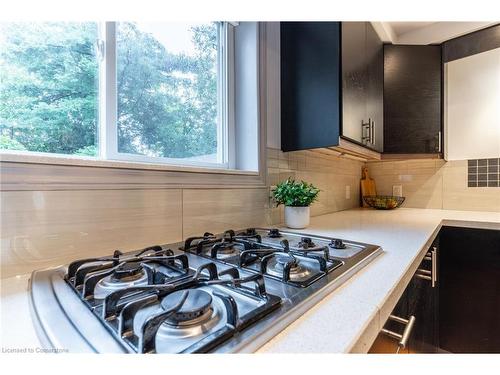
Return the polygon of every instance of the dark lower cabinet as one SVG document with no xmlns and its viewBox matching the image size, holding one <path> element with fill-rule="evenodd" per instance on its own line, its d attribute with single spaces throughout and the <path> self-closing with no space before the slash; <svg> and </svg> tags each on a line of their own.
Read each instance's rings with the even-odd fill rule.
<svg viewBox="0 0 500 375">
<path fill-rule="evenodd" d="M 451 227 L 444 227 L 439 235 L 441 240 L 439 270 L 440 279 L 439 302 L 439 343 L 442 350 L 454 353 L 500 353 L 500 231 Z"/>
<path fill-rule="evenodd" d="M 438 351 L 438 300 L 439 296 L 438 291 L 437 269 L 438 241 L 437 239 L 427 253 L 398 302 L 390 317 L 384 325 L 384 329 L 379 335 L 370 349 L 369 353 L 398 353 L 402 354 L 421 353 L 434 353 Z M 407 339 L 404 347 L 399 345 L 405 335 L 407 330 Z M 407 321 L 409 323 L 402 323 L 400 319 Z M 397 335 L 404 336 L 400 338 L 394 337 Z M 412 326 L 407 325 L 413 320 Z"/>
<path fill-rule="evenodd" d="M 437 353 L 439 342 L 438 317 L 439 289 L 437 269 L 437 260 L 438 242 L 436 241 L 426 255 L 419 268 L 408 286 L 408 306 L 409 314 L 415 316 L 415 322 L 412 334 L 410 335 L 408 349 L 410 353 Z M 433 269 L 433 262 L 436 268 Z"/>
<path fill-rule="evenodd" d="M 400 353 L 500 353 L 500 231 L 446 226 L 442 228 L 437 239 L 430 248 L 391 314 L 408 320 L 412 315 L 415 319 L 406 347 Z M 398 346 L 398 340 L 381 331 L 369 353 L 395 353 Z M 383 327 L 387 331 L 402 334 L 404 326 L 390 318 Z"/>
</svg>

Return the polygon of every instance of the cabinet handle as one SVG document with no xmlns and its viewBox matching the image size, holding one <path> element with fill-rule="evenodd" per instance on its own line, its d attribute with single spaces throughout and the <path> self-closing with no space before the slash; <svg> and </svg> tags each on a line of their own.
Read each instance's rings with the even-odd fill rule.
<svg viewBox="0 0 500 375">
<path fill-rule="evenodd" d="M 432 278 L 431 283 L 432 287 L 434 288 L 437 282 L 437 247 L 433 247 L 433 250 L 431 251 L 432 265 L 432 270 L 431 274 Z"/>
<path fill-rule="evenodd" d="M 369 120 L 370 124 L 371 122 L 370 135 L 370 141 L 373 146 L 375 143 L 375 122 L 370 119 Z"/>
<path fill-rule="evenodd" d="M 433 247 L 431 251 L 426 254 L 423 260 L 431 261 L 431 271 L 420 268 L 415 272 L 415 277 L 426 280 L 431 281 L 432 288 L 435 288 L 437 283 L 437 247 Z"/>
<path fill-rule="evenodd" d="M 440 130 L 438 133 L 438 152 L 441 153 L 442 151 L 442 145 L 441 147 L 442 139 L 442 133 Z"/>
<path fill-rule="evenodd" d="M 401 334 L 382 328 L 381 332 L 392 338 L 399 340 L 398 344 L 398 348 L 396 353 L 399 353 L 400 349 L 404 349 L 406 346 L 416 320 L 415 316 L 410 316 L 408 320 L 394 315 L 390 315 L 388 319 L 406 325 L 402 334 Z"/>
<path fill-rule="evenodd" d="M 415 277 L 429 281 L 431 281 L 432 284 L 432 276 L 428 276 L 423 274 L 416 274 Z"/>
<path fill-rule="evenodd" d="M 372 134 L 371 133 L 372 128 L 371 127 L 371 119 L 369 119 L 369 120 L 366 124 L 363 119 L 361 122 L 362 131 L 361 140 L 361 141 L 364 145 L 365 144 L 371 143 Z"/>
</svg>

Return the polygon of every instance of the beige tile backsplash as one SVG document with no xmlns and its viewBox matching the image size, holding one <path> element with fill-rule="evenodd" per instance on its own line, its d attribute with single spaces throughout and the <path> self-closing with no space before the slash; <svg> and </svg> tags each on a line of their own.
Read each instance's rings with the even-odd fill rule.
<svg viewBox="0 0 500 375">
<path fill-rule="evenodd" d="M 266 226 L 266 208 L 268 204 L 268 189 L 263 189 L 185 189 L 183 192 L 183 213 L 182 217 L 184 237 L 202 234 L 207 231 L 215 233 L 230 229 L 237 229 L 254 226 Z"/>
<path fill-rule="evenodd" d="M 1 277 L 4 278 L 80 258 L 106 255 L 117 249 L 126 251 L 153 245 L 179 241 L 187 236 L 202 233 L 206 231 L 219 232 L 229 228 L 237 228 L 278 224 L 283 221 L 283 209 L 270 207 L 269 187 L 256 189 L 203 189 L 109 190 L 27 191 L 4 191 L 0 193 L 0 208 L 1 230 L 0 236 L 1 256 Z M 316 215 L 357 206 L 359 199 L 358 191 L 361 162 L 322 155 L 312 152 L 283 153 L 275 149 L 268 149 L 268 185 L 273 185 L 289 176 L 312 182 L 322 189 L 319 202 L 312 206 L 312 214 Z M 351 199 L 345 200 L 345 184 L 351 185 Z"/>
<path fill-rule="evenodd" d="M 129 250 L 141 248 L 152 244 L 179 241 L 182 237 L 182 224 L 179 219 L 182 211 L 181 190 L 177 189 L 163 190 L 114 190 L 58 191 L 13 191 L 1 192 L 1 277 L 3 278 L 80 258 L 107 255 L 116 249 Z"/>
<path fill-rule="evenodd" d="M 370 175 L 375 181 L 378 194 L 387 195 L 392 195 L 392 185 L 403 185 L 403 194 L 406 198 L 403 207 L 422 208 L 430 208 L 462 210 L 500 211 L 500 188 L 467 188 L 467 161 L 424 160 L 420 160 L 371 162 L 367 163 Z"/>
<path fill-rule="evenodd" d="M 275 149 L 268 149 L 268 188 L 232 189 L 84 190 L 58 191 L 4 191 L 0 193 L 1 245 L 1 278 L 30 272 L 34 269 L 66 263 L 73 259 L 106 255 L 116 249 L 131 250 L 151 245 L 179 241 L 187 236 L 209 231 L 218 232 L 228 228 L 273 225 L 283 222 L 283 207 L 273 207 L 269 199 L 270 187 L 289 177 L 310 181 L 321 189 L 318 202 L 313 205 L 311 211 L 313 216 L 359 206 L 359 183 L 363 162 L 312 151 L 305 151 L 285 153 Z M 445 162 L 441 160 L 410 160 L 404 161 L 368 163 L 369 171 L 376 182 L 378 194 L 392 194 L 392 185 L 401 184 L 406 198 L 405 207 L 495 211 L 500 211 L 500 192 L 498 188 L 467 188 L 466 161 Z M 350 198 L 346 200 L 346 186 L 350 186 Z"/>
<path fill-rule="evenodd" d="M 285 153 L 275 149 L 268 149 L 268 185 L 272 186 L 289 177 L 310 182 L 321 189 L 318 201 L 311 206 L 311 215 L 315 216 L 359 206 L 359 183 L 363 162 L 336 156 L 319 153 L 315 151 L 301 151 Z M 282 207 L 268 209 L 268 224 L 276 224 L 284 221 Z M 345 198 L 346 186 L 350 186 L 350 199 Z"/>
</svg>

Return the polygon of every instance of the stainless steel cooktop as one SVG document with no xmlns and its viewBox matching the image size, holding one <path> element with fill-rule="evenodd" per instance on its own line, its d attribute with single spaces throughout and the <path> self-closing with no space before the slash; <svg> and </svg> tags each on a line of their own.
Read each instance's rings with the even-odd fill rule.
<svg viewBox="0 0 500 375">
<path fill-rule="evenodd" d="M 302 233 L 283 231 L 273 228 L 251 228 L 238 231 L 229 230 L 217 235 L 206 233 L 197 237 L 191 237 L 180 243 L 156 246 L 124 254 L 118 251 L 107 257 L 78 260 L 66 266 L 33 272 L 30 282 L 30 299 L 33 316 L 40 338 L 47 347 L 64 348 L 74 352 L 122 353 L 154 353 L 253 352 L 354 274 L 382 251 L 378 246 Z"/>
</svg>

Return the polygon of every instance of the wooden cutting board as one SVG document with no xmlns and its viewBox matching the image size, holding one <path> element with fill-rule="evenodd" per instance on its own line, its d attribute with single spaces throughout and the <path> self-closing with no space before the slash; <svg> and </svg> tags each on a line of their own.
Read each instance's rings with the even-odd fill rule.
<svg viewBox="0 0 500 375">
<path fill-rule="evenodd" d="M 370 178 L 368 172 L 368 168 L 363 166 L 362 171 L 362 178 L 360 182 L 361 188 L 361 192 L 362 206 L 364 207 L 368 207 L 368 206 L 364 201 L 362 197 L 364 196 L 371 195 L 376 195 L 376 189 L 374 180 Z"/>
</svg>

